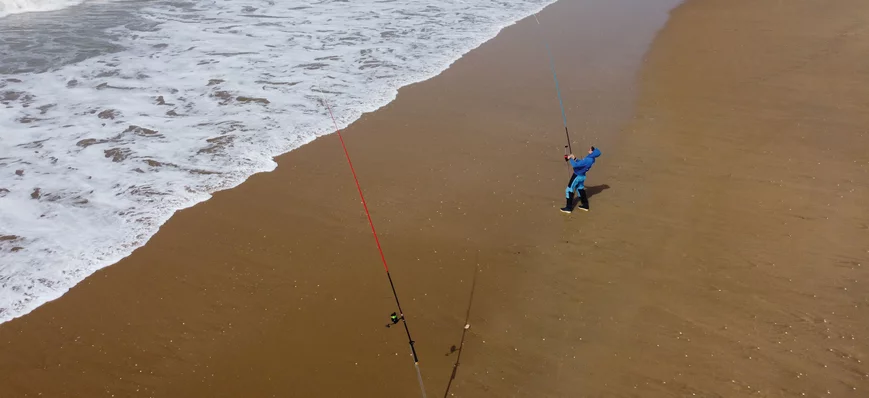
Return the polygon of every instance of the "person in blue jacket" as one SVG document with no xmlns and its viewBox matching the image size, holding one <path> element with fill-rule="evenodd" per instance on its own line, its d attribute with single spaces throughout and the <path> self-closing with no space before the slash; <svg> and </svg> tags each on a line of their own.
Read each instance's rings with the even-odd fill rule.
<svg viewBox="0 0 869 398">
<path fill-rule="evenodd" d="M 569 162 L 573 169 L 573 173 L 566 189 L 566 207 L 559 209 L 563 212 L 571 214 L 573 206 L 575 192 L 579 193 L 581 203 L 579 209 L 589 211 L 589 204 L 584 185 L 586 174 L 594 164 L 596 159 L 601 155 L 600 150 L 591 145 L 586 157 L 580 160 L 576 158 L 572 153 L 564 159 Z"/>
</svg>

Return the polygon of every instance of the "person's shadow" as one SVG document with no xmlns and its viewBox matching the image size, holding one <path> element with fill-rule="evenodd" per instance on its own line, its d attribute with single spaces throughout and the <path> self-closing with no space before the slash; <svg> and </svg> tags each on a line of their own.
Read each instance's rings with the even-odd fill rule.
<svg viewBox="0 0 869 398">
<path fill-rule="evenodd" d="M 586 187 L 586 191 L 587 197 L 591 198 L 591 197 L 611 188 L 608 184 L 603 184 L 599 185 Z"/>
<path fill-rule="evenodd" d="M 602 185 L 590 186 L 585 187 L 587 198 L 590 198 L 600 193 L 605 190 L 610 188 L 610 186 L 606 184 L 600 184 Z M 574 209 L 581 200 L 578 194 L 575 197 L 572 205 L 573 205 Z"/>
</svg>

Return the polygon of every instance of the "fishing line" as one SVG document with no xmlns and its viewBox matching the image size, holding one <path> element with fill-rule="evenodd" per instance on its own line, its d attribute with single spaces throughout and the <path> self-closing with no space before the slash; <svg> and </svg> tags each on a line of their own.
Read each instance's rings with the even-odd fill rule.
<svg viewBox="0 0 869 398">
<path fill-rule="evenodd" d="M 398 308 L 398 317 L 393 313 L 392 320 L 393 325 L 401 321 L 406 332 L 413 359 L 422 398 L 426 398 L 426 394 L 419 365 L 419 360 L 414 346 L 415 342 L 412 338 L 392 278 L 374 225 L 360 184 L 343 137 L 333 114 L 331 107 L 327 101 L 323 98 L 322 102 L 326 107 L 333 122 L 334 127 L 341 144 L 347 161 L 352 174 L 365 212 L 379 253 L 394 297 Z"/>
<path fill-rule="evenodd" d="M 567 140 L 567 147 L 570 153 L 572 153 L 571 141 L 570 139 L 565 110 L 560 90 L 558 81 L 553 57 L 548 43 L 544 40 L 545 45 L 549 59 L 552 72 L 555 84 L 556 91 L 559 102 L 560 107 L 565 131 Z M 538 25 L 541 25 L 538 18 L 536 14 L 534 14 L 534 18 Z"/>
</svg>

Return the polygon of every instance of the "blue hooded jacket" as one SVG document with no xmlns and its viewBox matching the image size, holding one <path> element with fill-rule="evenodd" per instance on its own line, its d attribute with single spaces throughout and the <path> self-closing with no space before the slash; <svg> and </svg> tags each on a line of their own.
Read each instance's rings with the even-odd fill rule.
<svg viewBox="0 0 869 398">
<path fill-rule="evenodd" d="M 584 176 L 588 172 L 595 162 L 596 158 L 602 154 L 599 149 L 595 148 L 593 151 L 584 158 L 580 160 L 574 159 L 569 159 L 570 163 L 573 168 L 574 174 L 580 176 Z"/>
</svg>

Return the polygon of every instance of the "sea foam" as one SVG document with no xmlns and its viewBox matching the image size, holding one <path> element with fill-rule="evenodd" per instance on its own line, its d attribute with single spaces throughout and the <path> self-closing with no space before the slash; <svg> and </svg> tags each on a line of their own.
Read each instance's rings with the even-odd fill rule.
<svg viewBox="0 0 869 398">
<path fill-rule="evenodd" d="M 12 14 L 28 12 L 39 12 L 56 10 L 79 4 L 80 4 L 86 0 L 0 0 L 0 18 Z"/>
<path fill-rule="evenodd" d="M 121 50 L 33 73 L 0 74 L 0 285 L 0 322 L 15 318 L 60 295 L 98 269 L 113 264 L 146 242 L 174 212 L 208 199 L 214 191 L 234 187 L 253 174 L 275 169 L 273 158 L 332 131 L 331 122 L 321 101 L 330 100 L 340 127 L 392 101 L 400 87 L 435 76 L 468 51 L 496 35 L 504 27 L 539 10 L 555 0 L 429 1 L 404 0 L 284 1 L 242 0 L 238 1 L 146 2 L 136 16 L 149 23 L 119 24 L 105 32 Z M 86 5 L 88 13 L 100 13 L 100 5 Z"/>
</svg>

